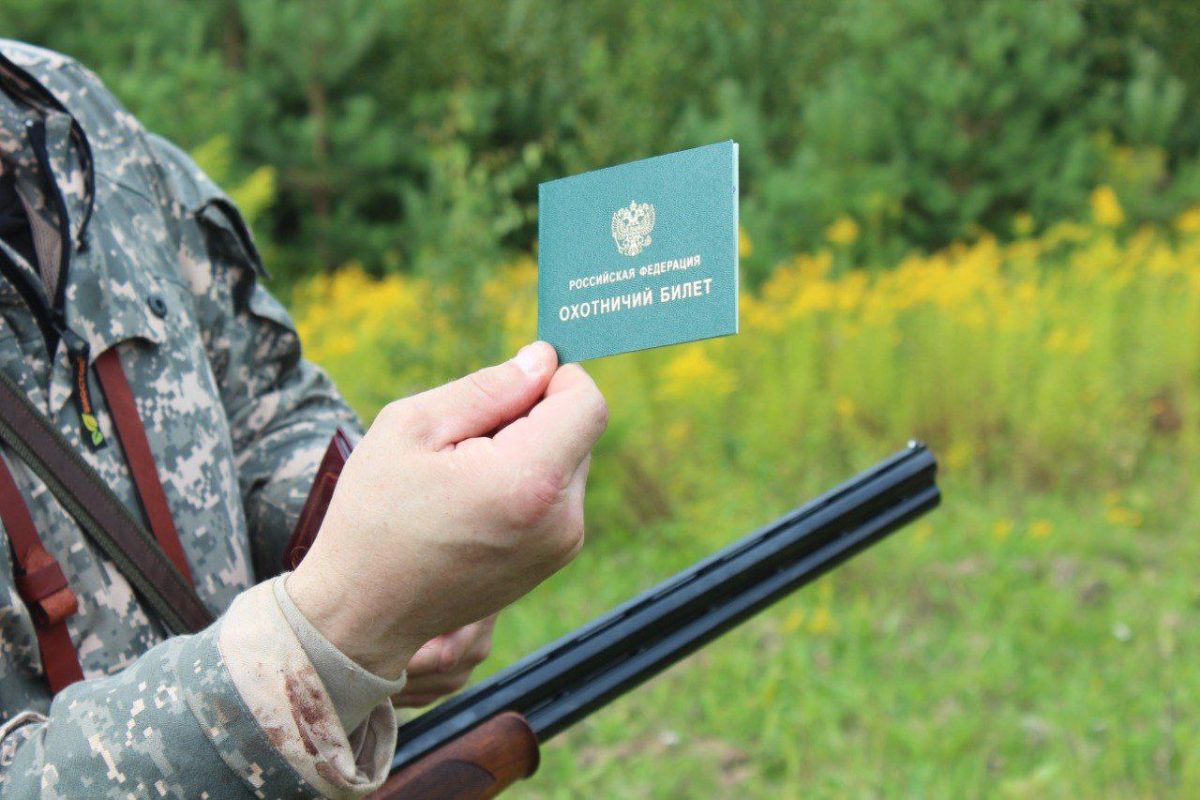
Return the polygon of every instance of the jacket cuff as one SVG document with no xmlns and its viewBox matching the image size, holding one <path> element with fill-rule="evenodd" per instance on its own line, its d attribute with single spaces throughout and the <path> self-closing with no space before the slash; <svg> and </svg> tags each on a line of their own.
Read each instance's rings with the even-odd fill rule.
<svg viewBox="0 0 1200 800">
<path fill-rule="evenodd" d="M 344 730 L 353 731 L 368 718 L 376 706 L 402 691 L 406 682 L 406 672 L 395 680 L 388 680 L 365 669 L 326 638 L 304 615 L 294 603 L 286 590 L 286 574 L 273 583 L 275 599 L 326 689 Z"/>
<path fill-rule="evenodd" d="M 273 585 L 279 578 L 252 587 L 237 598 L 221 620 L 217 640 L 220 655 L 234 686 L 261 732 L 261 736 L 319 795 L 335 798 L 358 798 L 376 789 L 387 776 L 396 741 L 396 724 L 390 704 L 379 703 L 348 737 L 331 698 L 313 664 L 280 607 Z"/>
</svg>

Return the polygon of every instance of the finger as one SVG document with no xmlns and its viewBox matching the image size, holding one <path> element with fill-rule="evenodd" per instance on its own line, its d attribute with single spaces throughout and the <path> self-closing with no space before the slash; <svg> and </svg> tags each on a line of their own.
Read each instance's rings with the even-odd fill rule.
<svg viewBox="0 0 1200 800">
<path fill-rule="evenodd" d="M 449 673 L 430 673 L 411 680 L 407 683 L 401 694 L 442 694 L 458 690 L 470 679 L 472 669 L 464 667 Z"/>
<path fill-rule="evenodd" d="M 484 660 L 489 652 L 492 632 L 495 622 L 495 614 L 485 619 L 462 628 L 445 637 L 445 643 L 441 650 L 440 671 L 449 672 L 462 664 L 472 667 Z"/>
<path fill-rule="evenodd" d="M 497 615 L 493 614 L 476 624 L 475 635 L 472 642 L 459 662 L 472 668 L 482 663 L 490 656 L 492 649 L 492 642 Z"/>
<path fill-rule="evenodd" d="M 406 670 L 410 680 L 415 676 L 437 672 L 441 661 L 444 644 L 444 637 L 440 636 L 431 640 L 421 647 L 408 663 Z"/>
<path fill-rule="evenodd" d="M 440 655 L 438 666 L 440 672 L 447 673 L 456 668 L 473 643 L 476 637 L 476 628 L 478 622 L 464 627 L 446 636 L 444 643 L 440 650 Z"/>
<path fill-rule="evenodd" d="M 425 695 L 417 696 L 397 695 L 392 701 L 394 706 L 402 708 L 420 708 L 431 704 L 440 699 L 441 695 Z"/>
<path fill-rule="evenodd" d="M 526 416 L 516 420 L 498 432 L 494 438 L 496 445 L 506 451 L 504 455 L 519 462 L 540 464 L 565 478 L 574 474 L 607 426 L 608 412 L 603 396 L 590 376 L 575 363 L 559 367 L 549 382 L 543 399 L 534 406 Z"/>
<path fill-rule="evenodd" d="M 477 371 L 460 379 L 410 398 L 417 428 L 413 433 L 424 438 L 434 450 L 474 437 L 485 435 L 528 411 L 544 393 L 557 365 L 557 356 L 553 348 L 545 342 L 535 342 L 524 347 L 509 361 Z"/>
<path fill-rule="evenodd" d="M 430 674 L 414 680 L 402 690 L 401 695 L 433 695 L 440 696 L 457 691 L 467 684 L 471 674 L 471 670 L 465 668 L 448 674 Z"/>
</svg>

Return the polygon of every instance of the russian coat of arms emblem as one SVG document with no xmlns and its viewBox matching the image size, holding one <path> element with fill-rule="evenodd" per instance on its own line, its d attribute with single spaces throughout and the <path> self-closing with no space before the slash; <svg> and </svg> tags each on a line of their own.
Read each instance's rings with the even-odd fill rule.
<svg viewBox="0 0 1200 800">
<path fill-rule="evenodd" d="M 655 207 L 648 203 L 639 204 L 634 199 L 628 207 L 619 208 L 612 216 L 611 231 L 620 253 L 629 256 L 636 256 L 653 242 L 650 236 L 655 224 Z"/>
</svg>

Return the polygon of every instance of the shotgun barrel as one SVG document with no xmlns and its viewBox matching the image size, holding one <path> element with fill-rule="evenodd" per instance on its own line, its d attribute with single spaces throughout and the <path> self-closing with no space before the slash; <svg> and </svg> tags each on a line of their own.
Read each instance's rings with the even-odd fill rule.
<svg viewBox="0 0 1200 800">
<path fill-rule="evenodd" d="M 936 483 L 937 461 L 925 445 L 912 441 L 907 448 L 854 478 L 727 547 L 402 726 L 392 769 L 399 770 L 505 712 L 518 712 L 541 743 L 660 672 L 794 590 L 805 585 L 893 531 L 938 505 L 941 496 Z"/>
</svg>

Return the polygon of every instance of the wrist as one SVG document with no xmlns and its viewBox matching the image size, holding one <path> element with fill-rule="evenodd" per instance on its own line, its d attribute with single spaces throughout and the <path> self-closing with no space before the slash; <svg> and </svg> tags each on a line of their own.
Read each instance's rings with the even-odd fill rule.
<svg viewBox="0 0 1200 800">
<path fill-rule="evenodd" d="M 302 566 L 284 580 L 286 589 L 296 607 L 320 634 L 345 655 L 370 673 L 388 680 L 395 680 L 403 673 L 409 661 L 427 638 L 386 624 L 387 614 L 360 595 L 344 589 L 333 588 L 333 583 L 324 576 L 314 576 Z"/>
</svg>

